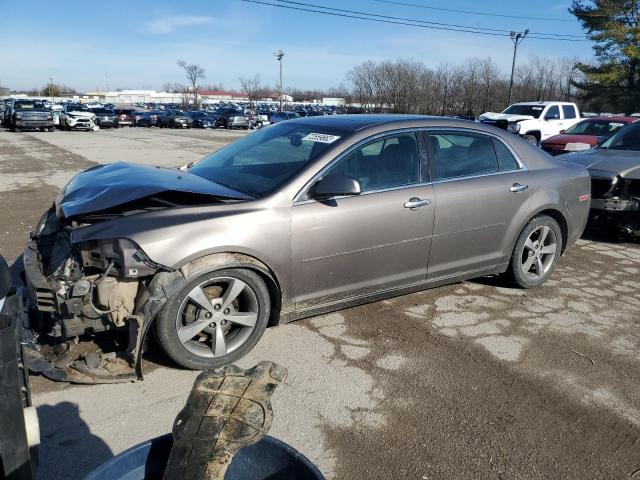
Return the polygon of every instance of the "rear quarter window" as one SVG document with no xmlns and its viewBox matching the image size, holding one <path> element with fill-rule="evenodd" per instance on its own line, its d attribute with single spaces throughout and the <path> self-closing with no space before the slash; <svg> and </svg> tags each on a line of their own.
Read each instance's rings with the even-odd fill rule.
<svg viewBox="0 0 640 480">
<path fill-rule="evenodd" d="M 502 141 L 501 141 L 494 138 L 492 139 L 498 162 L 499 171 L 511 171 L 520 169 L 520 166 L 515 157 Z"/>
</svg>

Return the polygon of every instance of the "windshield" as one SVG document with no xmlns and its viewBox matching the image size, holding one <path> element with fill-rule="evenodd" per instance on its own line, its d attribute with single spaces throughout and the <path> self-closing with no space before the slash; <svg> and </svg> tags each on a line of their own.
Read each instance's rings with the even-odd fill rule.
<svg viewBox="0 0 640 480">
<path fill-rule="evenodd" d="M 620 150 L 640 150 L 640 122 L 635 122 L 620 130 L 602 144 L 601 148 Z"/>
<path fill-rule="evenodd" d="M 84 105 L 78 104 L 71 104 L 67 106 L 67 111 L 90 111 L 89 108 Z"/>
<path fill-rule="evenodd" d="M 531 116 L 535 118 L 539 118 L 541 114 L 544 109 L 544 106 L 534 105 L 520 105 L 516 104 L 509 107 L 504 111 L 502 113 L 506 114 L 517 115 L 522 115 Z"/>
<path fill-rule="evenodd" d="M 587 120 L 578 123 L 565 131 L 566 134 L 579 135 L 587 135 L 608 137 L 614 133 L 618 129 L 626 124 L 626 123 L 607 120 Z"/>
<path fill-rule="evenodd" d="M 190 168 L 190 172 L 240 192 L 259 197 L 274 191 L 333 144 L 347 136 L 347 132 L 310 125 L 286 124 L 278 124 L 257 131 L 208 156 Z"/>
<path fill-rule="evenodd" d="M 41 110 L 45 109 L 44 103 L 42 102 L 28 101 L 23 101 L 19 102 L 15 102 L 13 107 L 17 110 Z"/>
</svg>

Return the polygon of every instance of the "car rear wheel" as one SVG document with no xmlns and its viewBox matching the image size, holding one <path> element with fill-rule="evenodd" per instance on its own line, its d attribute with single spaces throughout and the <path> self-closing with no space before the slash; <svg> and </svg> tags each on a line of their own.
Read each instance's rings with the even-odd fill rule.
<svg viewBox="0 0 640 480">
<path fill-rule="evenodd" d="M 169 357 L 179 365 L 186 368 L 199 370 L 216 368 L 233 362 L 243 357 L 255 346 L 263 334 L 268 322 L 270 311 L 270 296 L 264 281 L 254 272 L 244 269 L 225 269 L 198 276 L 189 281 L 178 293 L 168 300 L 157 321 L 156 330 L 158 341 Z"/>
<path fill-rule="evenodd" d="M 532 288 L 543 284 L 551 275 L 561 254 L 563 238 L 560 227 L 554 219 L 546 215 L 539 215 L 532 219 L 525 227 L 518 238 L 511 259 L 509 271 L 513 283 L 520 288 Z"/>
</svg>

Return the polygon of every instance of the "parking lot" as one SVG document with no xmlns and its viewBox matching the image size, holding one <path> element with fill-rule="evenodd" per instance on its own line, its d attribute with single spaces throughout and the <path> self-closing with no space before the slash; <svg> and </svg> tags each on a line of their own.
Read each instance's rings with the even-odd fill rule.
<svg viewBox="0 0 640 480">
<path fill-rule="evenodd" d="M 331 479 L 426 479 L 631 478 L 640 466 L 640 244 L 589 233 L 564 255 L 553 277 L 541 288 L 526 290 L 507 288 L 497 278 L 485 278 L 386 300 L 269 329 L 259 344 L 240 364 L 247 367 L 261 360 L 272 360 L 287 368 L 289 375 L 273 396 L 274 420 L 270 434 L 288 442 L 312 460 Z M 0 202 L 1 206 L 0 253 L 11 261 L 20 253 L 30 230 L 64 184 L 77 172 L 98 163 L 125 161 L 175 167 L 191 162 L 245 134 L 239 131 L 123 128 L 93 132 L 0 132 Z M 42 431 L 39 477 L 46 479 L 80 478 L 107 458 L 143 440 L 169 431 L 197 373 L 177 369 L 154 347 L 145 362 L 146 378 L 142 383 L 88 386 L 58 384 L 32 376 L 33 400 L 38 407 Z"/>
</svg>

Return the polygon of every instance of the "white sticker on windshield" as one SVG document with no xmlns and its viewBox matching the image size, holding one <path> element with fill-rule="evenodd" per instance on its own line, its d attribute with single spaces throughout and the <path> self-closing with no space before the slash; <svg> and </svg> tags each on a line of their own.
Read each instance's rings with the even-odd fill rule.
<svg viewBox="0 0 640 480">
<path fill-rule="evenodd" d="M 304 141 L 308 141 L 330 144 L 334 142 L 340 138 L 340 136 L 318 133 L 310 133 L 301 139 Z"/>
</svg>

